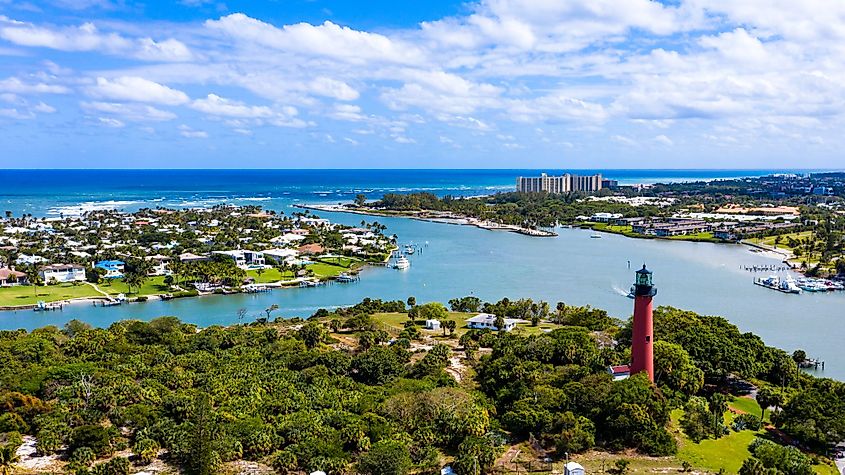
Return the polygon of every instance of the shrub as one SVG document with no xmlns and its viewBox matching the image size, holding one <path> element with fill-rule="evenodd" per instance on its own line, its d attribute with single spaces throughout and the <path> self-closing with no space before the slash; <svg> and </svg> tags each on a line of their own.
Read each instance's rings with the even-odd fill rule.
<svg viewBox="0 0 845 475">
<path fill-rule="evenodd" d="M 79 447 L 74 450 L 69 457 L 69 461 L 78 466 L 82 466 L 89 467 L 93 462 L 96 458 L 94 451 L 88 447 Z"/>
<path fill-rule="evenodd" d="M 132 449 L 133 452 L 137 458 L 138 465 L 149 465 L 157 455 L 160 447 L 157 441 L 147 438 L 142 438 L 135 443 Z"/>
<path fill-rule="evenodd" d="M 297 469 L 298 463 L 296 455 L 289 451 L 285 450 L 281 450 L 274 453 L 271 460 L 271 465 L 273 469 L 282 474 L 284 474 Z"/>
<path fill-rule="evenodd" d="M 90 473 L 93 475 L 129 475 L 131 469 L 131 465 L 128 459 L 124 457 L 115 457 L 107 462 L 94 466 Z"/>
<path fill-rule="evenodd" d="M 402 475 L 406 474 L 412 465 L 408 447 L 403 442 L 392 440 L 382 440 L 372 446 L 371 450 L 362 456 L 359 462 L 359 472 L 372 475 Z"/>
<path fill-rule="evenodd" d="M 30 429 L 29 425 L 24 420 L 21 416 L 16 413 L 8 413 L 0 415 L 0 433 L 5 432 L 13 432 L 28 433 Z"/>
<path fill-rule="evenodd" d="M 111 455 L 113 451 L 112 442 L 112 435 L 110 431 L 98 425 L 86 425 L 75 428 L 72 432 L 69 443 L 69 450 L 73 451 L 81 447 L 85 447 L 89 448 L 98 456 L 106 456 Z"/>
<path fill-rule="evenodd" d="M 733 430 L 738 432 L 744 430 L 760 431 L 762 424 L 760 419 L 758 416 L 751 414 L 741 414 L 735 418 L 732 424 Z"/>
</svg>

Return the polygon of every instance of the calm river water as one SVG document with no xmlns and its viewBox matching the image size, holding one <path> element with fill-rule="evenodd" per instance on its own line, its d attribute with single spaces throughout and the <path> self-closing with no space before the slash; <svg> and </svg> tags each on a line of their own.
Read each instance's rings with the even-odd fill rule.
<svg viewBox="0 0 845 475">
<path fill-rule="evenodd" d="M 771 265 L 779 262 L 751 252 L 745 246 L 629 239 L 611 234 L 592 240 L 588 231 L 562 228 L 557 238 L 532 238 L 511 233 L 398 218 L 378 218 L 404 242 L 423 246 L 422 252 L 412 256 L 412 268 L 402 271 L 385 268 L 367 268 L 358 283 L 330 285 L 318 288 L 278 290 L 264 294 L 202 297 L 165 302 L 157 301 L 106 308 L 80 304 L 66 307 L 62 312 L 38 313 L 30 311 L 0 312 L 0 328 L 9 329 L 61 325 L 74 317 L 100 327 L 121 319 L 150 319 L 167 314 L 201 326 L 237 323 L 237 309 L 246 308 L 250 319 L 262 315 L 266 307 L 277 303 L 281 309 L 274 315 L 307 316 L 318 308 L 351 305 L 366 297 L 403 300 L 413 294 L 418 302 L 441 301 L 472 294 L 486 300 L 526 297 L 604 308 L 616 317 L 627 318 L 632 310 L 632 301 L 624 296 L 634 278 L 633 271 L 645 262 L 654 273 L 659 292 L 655 303 L 724 316 L 744 330 L 759 334 L 767 343 L 791 351 L 799 347 L 828 363 L 823 375 L 845 381 L 845 325 L 845 293 L 787 295 L 752 285 L 754 275 L 739 268 L 744 265 Z M 359 223 L 361 215 L 319 213 L 333 221 L 349 224 Z"/>
</svg>

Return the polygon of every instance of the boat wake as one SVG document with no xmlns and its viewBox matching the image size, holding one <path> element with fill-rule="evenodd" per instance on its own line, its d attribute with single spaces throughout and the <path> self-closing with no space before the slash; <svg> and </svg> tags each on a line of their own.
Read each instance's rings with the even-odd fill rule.
<svg viewBox="0 0 845 475">
<path fill-rule="evenodd" d="M 622 288 L 616 284 L 613 284 L 612 287 L 613 291 L 620 295 L 621 296 L 627 297 L 629 293 L 629 290 L 626 290 Z"/>
</svg>

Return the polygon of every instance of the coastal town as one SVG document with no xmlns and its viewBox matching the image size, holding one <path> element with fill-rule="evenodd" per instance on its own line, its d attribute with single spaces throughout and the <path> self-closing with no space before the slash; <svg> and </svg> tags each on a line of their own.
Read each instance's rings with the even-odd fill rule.
<svg viewBox="0 0 845 475">
<path fill-rule="evenodd" d="M 128 301 L 143 301 L 149 298 L 167 299 L 216 293 L 255 292 L 290 286 L 311 287 L 330 281 L 352 282 L 364 265 L 384 265 L 396 247 L 396 236 L 384 236 L 384 225 L 362 221 L 360 227 L 342 226 L 306 212 L 297 212 L 290 216 L 256 207 L 216 206 L 212 208 L 184 209 L 143 209 L 137 212 L 95 211 L 74 217 L 40 218 L 7 214 L 0 222 L 0 307 L 9 309 L 26 308 L 53 310 L 70 301 L 90 300 L 101 305 L 116 305 Z"/>
</svg>

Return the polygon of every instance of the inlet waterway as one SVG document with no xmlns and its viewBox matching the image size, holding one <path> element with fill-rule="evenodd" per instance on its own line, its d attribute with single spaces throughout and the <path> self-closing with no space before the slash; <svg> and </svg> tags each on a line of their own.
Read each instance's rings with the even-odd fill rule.
<svg viewBox="0 0 845 475">
<path fill-rule="evenodd" d="M 62 325 L 70 319 L 79 319 L 102 328 L 122 319 L 150 319 L 167 314 L 201 326 L 238 323 L 238 310 L 246 307 L 249 320 L 264 315 L 264 309 L 275 303 L 280 307 L 274 315 L 289 317 L 310 315 L 317 309 L 355 304 L 366 297 L 403 300 L 412 295 L 420 302 L 446 300 L 471 294 L 489 301 L 504 297 L 515 298 L 526 297 L 576 305 L 590 305 L 608 310 L 614 317 L 629 318 L 633 302 L 625 297 L 635 270 L 645 262 L 654 271 L 658 305 L 670 305 L 704 314 L 724 316 L 743 330 L 759 334 L 766 343 L 790 351 L 800 348 L 826 362 L 826 370 L 818 375 L 845 380 L 845 293 L 810 293 L 790 295 L 755 286 L 752 278 L 767 275 L 750 273 L 742 267 L 778 265 L 779 261 L 750 251 L 746 246 L 634 239 L 604 233 L 601 239 L 591 238 L 591 232 L 577 229 L 561 229 L 555 238 L 533 238 L 512 233 L 399 218 L 377 218 L 404 243 L 414 243 L 422 249 L 411 257 L 412 267 L 404 271 L 377 267 L 364 269 L 360 282 L 301 289 L 283 289 L 261 294 L 217 296 L 150 302 L 103 308 L 82 304 L 70 305 L 60 312 L 0 312 L 0 329 L 32 329 L 48 325 Z M 337 213 L 318 213 L 336 222 L 355 225 L 362 216 Z"/>
</svg>

